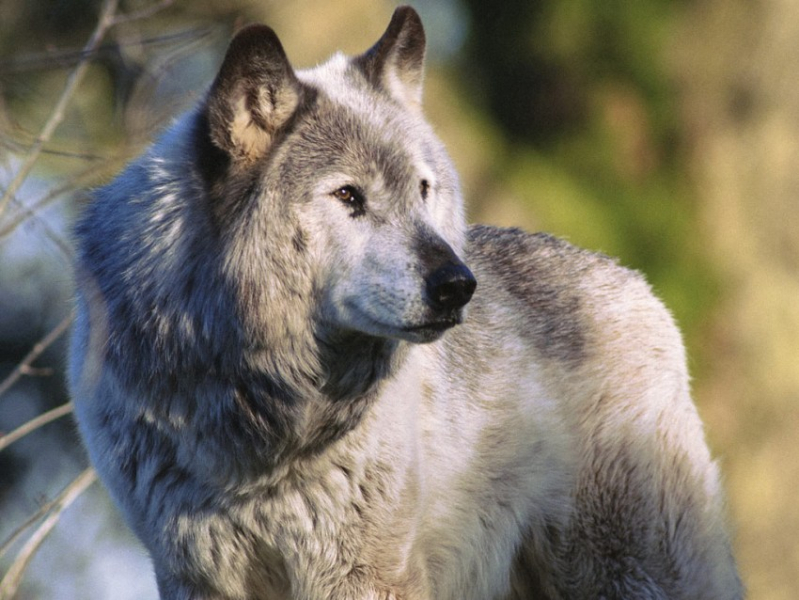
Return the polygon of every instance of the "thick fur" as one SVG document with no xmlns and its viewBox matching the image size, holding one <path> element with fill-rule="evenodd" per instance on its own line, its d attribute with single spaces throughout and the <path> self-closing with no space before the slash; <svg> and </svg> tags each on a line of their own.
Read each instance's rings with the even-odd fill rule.
<svg viewBox="0 0 799 600">
<path fill-rule="evenodd" d="M 734 599 L 742 596 L 722 516 L 722 492 L 689 391 L 683 344 L 671 317 L 638 274 L 552 237 L 465 224 L 457 178 L 446 152 L 421 114 L 424 31 L 414 10 L 400 7 L 380 41 L 362 57 L 337 56 L 314 70 L 293 71 L 274 32 L 263 26 L 248 27 L 235 38 L 208 96 L 112 183 L 98 191 L 77 225 L 78 316 L 71 344 L 70 381 L 78 422 L 94 464 L 123 513 L 152 556 L 162 599 L 322 599 Z"/>
</svg>

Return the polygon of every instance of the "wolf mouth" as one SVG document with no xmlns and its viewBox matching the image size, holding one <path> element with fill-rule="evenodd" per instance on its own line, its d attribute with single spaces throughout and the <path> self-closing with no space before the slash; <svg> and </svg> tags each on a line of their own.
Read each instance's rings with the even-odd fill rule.
<svg viewBox="0 0 799 600">
<path fill-rule="evenodd" d="M 460 314 L 454 314 L 447 317 L 431 321 L 418 325 L 404 327 L 402 331 L 409 333 L 423 333 L 427 332 L 434 333 L 439 333 L 451 328 L 462 323 L 462 318 Z"/>
</svg>

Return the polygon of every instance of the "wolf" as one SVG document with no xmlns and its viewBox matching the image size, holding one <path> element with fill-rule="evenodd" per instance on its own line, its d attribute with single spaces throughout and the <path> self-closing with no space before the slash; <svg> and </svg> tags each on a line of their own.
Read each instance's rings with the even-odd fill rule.
<svg viewBox="0 0 799 600">
<path fill-rule="evenodd" d="M 726 527 L 719 475 L 690 395 L 683 342 L 672 318 L 641 276 L 608 259 L 544 234 L 466 224 L 457 174 L 422 110 L 425 33 L 415 10 L 400 6 L 375 46 L 355 58 L 339 54 L 309 71 L 292 68 L 275 32 L 263 25 L 249 25 L 234 37 L 208 94 L 111 183 L 97 191 L 76 225 L 77 318 L 71 340 L 69 380 L 78 426 L 94 465 L 127 521 L 151 554 L 160 595 L 168 600 L 310 600 L 733 599 L 743 597 Z"/>
</svg>

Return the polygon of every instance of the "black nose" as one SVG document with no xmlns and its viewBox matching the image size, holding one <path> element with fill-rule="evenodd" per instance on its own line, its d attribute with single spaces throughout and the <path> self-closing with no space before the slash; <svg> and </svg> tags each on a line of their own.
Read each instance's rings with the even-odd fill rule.
<svg viewBox="0 0 799 600">
<path fill-rule="evenodd" d="M 471 299 L 476 287 L 476 281 L 470 270 L 463 263 L 447 263 L 432 273 L 427 279 L 426 285 L 428 297 L 431 303 L 435 308 L 445 310 L 456 310 L 466 305 Z"/>
</svg>

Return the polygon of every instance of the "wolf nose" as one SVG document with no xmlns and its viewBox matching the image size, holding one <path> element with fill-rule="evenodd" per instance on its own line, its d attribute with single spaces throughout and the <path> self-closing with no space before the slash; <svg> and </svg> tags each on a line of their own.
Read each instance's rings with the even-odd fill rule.
<svg viewBox="0 0 799 600">
<path fill-rule="evenodd" d="M 436 308 L 448 310 L 455 310 L 461 308 L 469 302 L 476 288 L 476 281 L 470 270 L 461 263 L 449 263 L 435 271 L 428 277 L 426 286 L 429 299 Z"/>
</svg>

